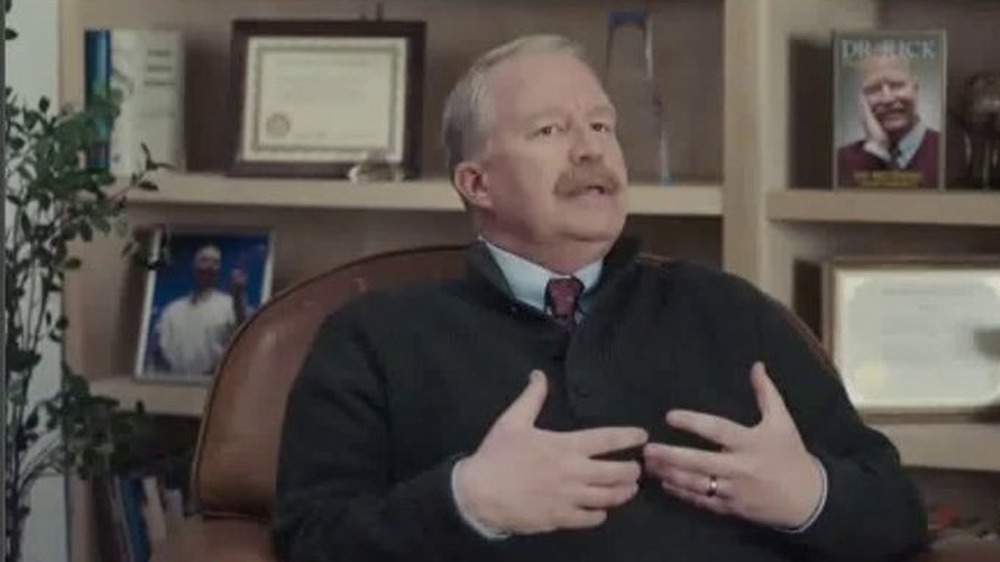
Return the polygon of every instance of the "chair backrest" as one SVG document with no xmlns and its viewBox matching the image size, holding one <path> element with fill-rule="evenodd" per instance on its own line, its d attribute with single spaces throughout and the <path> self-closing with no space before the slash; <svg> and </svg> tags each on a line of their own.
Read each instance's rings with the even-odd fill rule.
<svg viewBox="0 0 1000 562">
<path fill-rule="evenodd" d="M 327 315 L 349 300 L 369 290 L 388 288 L 425 280 L 454 278 L 462 274 L 465 266 L 463 247 L 451 246 L 392 252 L 358 260 L 295 285 L 274 296 L 236 332 L 217 370 L 203 416 L 192 471 L 192 489 L 202 512 L 211 515 L 240 516 L 266 519 L 270 517 L 274 503 L 277 454 L 287 395 L 308 351 L 319 325 Z"/>
</svg>

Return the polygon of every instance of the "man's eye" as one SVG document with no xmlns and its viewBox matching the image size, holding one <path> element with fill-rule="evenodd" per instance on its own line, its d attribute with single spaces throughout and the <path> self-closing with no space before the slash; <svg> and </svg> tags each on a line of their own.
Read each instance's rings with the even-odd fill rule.
<svg viewBox="0 0 1000 562">
<path fill-rule="evenodd" d="M 606 122 L 595 122 L 591 124 L 592 131 L 601 132 L 610 132 L 614 129 L 611 124 Z"/>
<path fill-rule="evenodd" d="M 553 125 L 546 125 L 541 127 L 536 130 L 536 136 L 550 136 L 556 132 L 556 127 Z"/>
</svg>

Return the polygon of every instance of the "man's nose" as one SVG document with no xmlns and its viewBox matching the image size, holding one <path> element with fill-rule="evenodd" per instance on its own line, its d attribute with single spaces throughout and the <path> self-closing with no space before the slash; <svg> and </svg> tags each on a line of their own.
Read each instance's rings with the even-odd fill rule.
<svg viewBox="0 0 1000 562">
<path fill-rule="evenodd" d="M 893 98 L 893 93 L 890 85 L 886 83 L 882 83 L 879 87 L 878 94 L 879 100 L 889 100 Z"/>
<path fill-rule="evenodd" d="M 597 160 L 603 158 L 603 144 L 600 138 L 601 133 L 595 131 L 587 124 L 574 126 L 573 135 L 573 141 L 571 149 L 571 157 L 574 162 Z"/>
</svg>

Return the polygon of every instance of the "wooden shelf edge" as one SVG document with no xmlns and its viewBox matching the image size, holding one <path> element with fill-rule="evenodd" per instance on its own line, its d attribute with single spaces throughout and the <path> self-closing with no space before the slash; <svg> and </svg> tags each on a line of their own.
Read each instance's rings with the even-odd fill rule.
<svg viewBox="0 0 1000 562">
<path fill-rule="evenodd" d="M 628 197 L 630 214 L 637 215 L 707 217 L 722 217 L 722 188 L 721 184 L 705 183 L 680 183 L 671 185 L 656 185 L 634 184 L 629 187 Z"/>
<path fill-rule="evenodd" d="M 240 208 L 319 210 L 357 210 L 462 212 L 464 206 L 446 179 L 428 179 L 358 184 L 340 180 L 263 178 L 235 178 L 217 174 L 162 173 L 153 179 L 161 188 L 157 191 L 134 191 L 127 196 L 130 207 L 175 206 L 218 206 Z M 721 216 L 721 185 L 709 183 L 681 183 L 673 185 L 632 184 L 629 189 L 629 212 L 638 215 L 690 216 Z"/>
<path fill-rule="evenodd" d="M 944 192 L 938 191 L 916 192 L 840 191 L 805 189 L 788 189 L 769 192 L 766 203 L 768 219 L 781 221 L 873 223 L 924 225 L 979 226 L 1000 227 L 1000 193 L 967 192 L 959 191 Z"/>
<path fill-rule="evenodd" d="M 151 414 L 201 417 L 209 388 L 205 385 L 139 381 L 126 376 L 119 376 L 90 380 L 91 394 L 117 399 L 123 409 L 134 409 L 138 401 L 143 402 L 146 412 Z"/>
<path fill-rule="evenodd" d="M 977 471 L 1000 472 L 1000 448 L 990 445 L 1000 443 L 1000 424 L 978 423 L 875 423 L 870 426 L 882 433 L 898 448 L 904 465 L 914 467 Z"/>
<path fill-rule="evenodd" d="M 271 209 L 346 210 L 391 210 L 462 211 L 461 201 L 444 180 L 417 180 L 401 182 L 374 182 L 366 184 L 356 184 L 346 181 L 316 179 L 248 178 L 236 178 L 218 174 L 196 174 L 172 173 L 159 175 L 153 179 L 159 186 L 159 191 L 134 191 L 128 196 L 129 206 L 215 206 Z"/>
</svg>

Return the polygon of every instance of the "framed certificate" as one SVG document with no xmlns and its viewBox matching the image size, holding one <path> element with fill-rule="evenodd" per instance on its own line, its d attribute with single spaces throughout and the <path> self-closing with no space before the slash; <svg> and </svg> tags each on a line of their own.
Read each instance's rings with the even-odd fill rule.
<svg viewBox="0 0 1000 562">
<path fill-rule="evenodd" d="M 399 168 L 405 177 L 419 176 L 425 22 L 412 21 L 278 21 L 240 20 L 233 23 L 231 52 L 234 101 L 230 127 L 231 145 L 230 174 L 240 176 L 317 177 L 347 177 L 351 168 L 362 162 L 377 162 Z"/>
<path fill-rule="evenodd" d="M 904 412 L 926 411 L 964 413 L 1000 406 L 1000 257 L 940 258 L 844 258 L 827 261 L 824 265 L 823 311 L 825 343 L 842 377 L 848 395 L 858 410 Z"/>
</svg>

